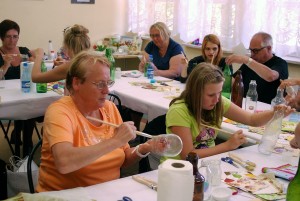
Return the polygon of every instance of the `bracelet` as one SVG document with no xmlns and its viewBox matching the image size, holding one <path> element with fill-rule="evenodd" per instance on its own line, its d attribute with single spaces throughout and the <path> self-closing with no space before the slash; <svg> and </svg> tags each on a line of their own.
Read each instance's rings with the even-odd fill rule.
<svg viewBox="0 0 300 201">
<path fill-rule="evenodd" d="M 146 157 L 151 153 L 149 152 L 145 154 L 141 154 L 138 149 L 139 149 L 140 144 L 139 146 L 138 144 L 135 148 L 136 153 L 139 157 L 144 158 Z"/>
<path fill-rule="evenodd" d="M 248 66 L 252 63 L 253 59 L 249 57 L 248 62 L 245 64 Z"/>
</svg>

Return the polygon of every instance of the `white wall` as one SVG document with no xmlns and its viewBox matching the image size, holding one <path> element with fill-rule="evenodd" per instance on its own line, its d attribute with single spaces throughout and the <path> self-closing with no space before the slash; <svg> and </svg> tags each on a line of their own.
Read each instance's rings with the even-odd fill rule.
<svg viewBox="0 0 300 201">
<path fill-rule="evenodd" d="M 53 45 L 56 50 L 62 45 L 63 29 L 76 23 L 84 26 L 89 29 L 89 33 L 92 43 L 107 36 L 119 33 L 122 34 L 127 31 L 127 0 L 95 0 L 95 4 L 71 4 L 71 0 L 0 0 L 0 20 L 9 19 L 16 21 L 19 25 L 21 29 L 20 33 L 19 46 L 25 46 L 31 49 L 39 47 L 46 49 L 50 38 L 53 42 Z"/>
<path fill-rule="evenodd" d="M 61 46 L 63 37 L 62 33 L 63 29 L 76 23 L 83 25 L 90 30 L 89 35 L 93 43 L 107 36 L 115 34 L 123 34 L 128 31 L 127 18 L 128 9 L 127 8 L 127 0 L 95 0 L 95 4 L 71 4 L 71 0 L 0 0 L 0 21 L 6 19 L 10 19 L 15 21 L 19 24 L 21 29 L 20 38 L 18 45 L 27 47 L 30 49 L 41 47 L 46 50 L 48 41 L 51 39 L 56 50 Z M 300 65 L 289 64 L 290 77 L 300 77 Z M 199 49 L 185 48 L 186 53 L 189 59 L 201 54 Z M 131 65 L 135 68 L 137 61 L 136 61 Z"/>
</svg>

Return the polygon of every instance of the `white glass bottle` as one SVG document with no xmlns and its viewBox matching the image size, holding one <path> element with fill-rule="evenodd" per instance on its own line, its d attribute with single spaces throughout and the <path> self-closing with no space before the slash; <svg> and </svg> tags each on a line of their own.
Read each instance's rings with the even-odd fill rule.
<svg viewBox="0 0 300 201">
<path fill-rule="evenodd" d="M 255 80 L 251 80 L 249 84 L 249 88 L 248 91 L 246 95 L 245 108 L 246 111 L 254 113 L 256 110 L 257 106 L 258 94 L 256 89 L 257 85 Z"/>
<path fill-rule="evenodd" d="M 272 99 L 271 104 L 272 109 L 275 105 L 286 104 L 286 102 L 283 96 L 284 89 L 283 91 L 283 89 L 279 89 L 278 87 L 276 96 Z"/>
<path fill-rule="evenodd" d="M 51 40 L 49 40 L 48 45 L 48 53 L 47 57 L 48 55 L 48 60 L 52 60 L 52 56 L 53 56 L 51 52 L 53 51 L 54 54 L 53 47 L 53 45 Z"/>
<path fill-rule="evenodd" d="M 281 133 L 282 121 L 282 120 L 284 116 L 284 111 L 282 110 L 279 110 L 275 111 L 273 116 L 271 120 L 269 121 L 265 127 L 265 130 L 260 143 L 258 146 L 258 148 L 259 152 L 263 154 L 270 155 L 272 152 L 276 144 L 280 133 Z"/>
</svg>

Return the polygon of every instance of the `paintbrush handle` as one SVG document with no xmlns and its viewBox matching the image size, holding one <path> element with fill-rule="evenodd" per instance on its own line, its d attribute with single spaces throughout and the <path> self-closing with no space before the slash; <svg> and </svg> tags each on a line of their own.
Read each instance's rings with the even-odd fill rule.
<svg viewBox="0 0 300 201">
<path fill-rule="evenodd" d="M 227 154 L 231 157 L 234 157 L 243 162 L 247 164 L 248 165 L 255 167 L 256 167 L 256 164 L 250 161 L 246 161 L 242 160 L 239 156 L 233 153 L 229 153 Z"/>
<path fill-rule="evenodd" d="M 103 120 L 88 116 L 86 118 L 91 120 L 105 124 L 113 127 L 118 128 L 119 126 L 119 125 L 104 121 Z M 139 131 L 135 131 L 136 134 L 147 138 L 153 138 L 153 136 Z"/>
<path fill-rule="evenodd" d="M 220 132 L 231 135 L 234 133 L 232 132 L 230 132 L 226 130 L 215 127 L 208 125 L 202 124 L 200 125 L 208 128 L 211 128 Z M 257 143 L 260 141 L 251 136 L 244 133 L 242 133 L 246 136 L 245 137 L 255 141 Z"/>
</svg>

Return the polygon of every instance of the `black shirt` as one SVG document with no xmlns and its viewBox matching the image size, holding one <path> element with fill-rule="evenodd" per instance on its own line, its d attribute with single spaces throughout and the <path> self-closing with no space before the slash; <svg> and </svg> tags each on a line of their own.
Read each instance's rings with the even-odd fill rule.
<svg viewBox="0 0 300 201">
<path fill-rule="evenodd" d="M 269 82 L 260 77 L 257 73 L 244 64 L 238 69 L 242 71 L 243 82 L 244 86 L 244 97 L 246 97 L 246 94 L 248 90 L 250 81 L 252 80 L 256 80 L 257 85 L 258 101 L 270 104 L 272 99 L 276 96 L 277 92 L 277 89 L 280 84 L 280 79 L 285 80 L 283 79 L 287 79 L 289 75 L 287 62 L 281 58 L 274 55 L 271 59 L 264 63 L 263 64 L 273 70 L 277 71 L 279 73 L 279 77 L 276 81 Z M 236 74 L 235 72 L 234 77 Z"/>
</svg>

